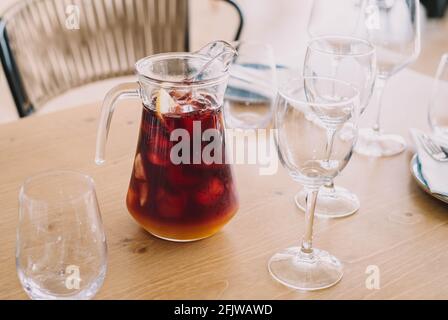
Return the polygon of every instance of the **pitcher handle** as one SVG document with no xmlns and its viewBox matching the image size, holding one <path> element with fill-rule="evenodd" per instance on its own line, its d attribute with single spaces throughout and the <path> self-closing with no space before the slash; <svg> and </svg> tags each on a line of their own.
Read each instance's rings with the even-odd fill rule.
<svg viewBox="0 0 448 320">
<path fill-rule="evenodd" d="M 138 82 L 129 82 L 120 84 L 111 89 L 106 95 L 102 103 L 100 119 L 97 133 L 95 161 L 97 165 L 102 165 L 105 161 L 105 149 L 109 131 L 112 118 L 115 108 L 117 101 L 124 98 L 140 98 L 140 87 Z"/>
</svg>

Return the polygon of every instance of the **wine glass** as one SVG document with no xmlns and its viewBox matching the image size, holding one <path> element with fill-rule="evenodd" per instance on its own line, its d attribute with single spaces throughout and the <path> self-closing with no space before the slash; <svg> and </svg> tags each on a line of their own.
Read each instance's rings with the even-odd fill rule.
<svg viewBox="0 0 448 320">
<path fill-rule="evenodd" d="M 442 57 L 438 67 L 429 105 L 428 119 L 431 128 L 435 135 L 448 143 L 448 54 L 444 54 Z"/>
<path fill-rule="evenodd" d="M 377 60 L 376 103 L 377 112 L 376 121 L 372 128 L 360 129 L 359 136 L 355 151 L 360 154 L 377 157 L 397 155 L 406 149 L 406 141 L 400 135 L 382 133 L 380 124 L 383 91 L 389 78 L 418 58 L 420 51 L 420 4 L 418 0 L 366 0 L 363 7 L 364 23 L 363 29 L 364 37 L 372 43 L 376 48 Z"/>
<path fill-rule="evenodd" d="M 28 296 L 33 299 L 88 299 L 93 297 L 102 285 L 106 274 L 107 256 L 106 240 L 92 179 L 84 174 L 68 171 L 51 171 L 27 179 L 21 187 L 19 195 L 19 222 L 17 230 L 16 257 L 17 272 L 21 283 Z"/>
<path fill-rule="evenodd" d="M 363 0 L 314 0 L 313 3 L 307 29 L 308 33 L 311 38 L 329 35 L 351 36 L 355 36 L 359 29 L 359 25 L 362 21 L 361 9 Z"/>
<path fill-rule="evenodd" d="M 291 247 L 275 254 L 270 260 L 268 265 L 269 271 L 274 278 L 281 283 L 292 288 L 304 290 L 316 290 L 329 287 L 337 283 L 341 279 L 343 267 L 339 260 L 327 252 L 312 247 L 312 237 L 315 205 L 320 187 L 329 182 L 345 167 L 351 156 L 353 147 L 357 136 L 357 128 L 359 100 L 359 92 L 355 87 L 344 81 L 329 78 L 311 77 L 303 77 L 289 80 L 287 85 L 279 90 L 276 101 L 275 124 L 277 131 L 276 142 L 280 160 L 289 173 L 292 179 L 302 184 L 307 191 L 307 196 L 305 220 L 305 230 L 301 247 Z M 333 140 L 332 146 L 328 143 Z"/>
<path fill-rule="evenodd" d="M 321 36 L 313 39 L 309 42 L 305 58 L 303 74 L 305 76 L 330 77 L 348 82 L 355 86 L 360 92 L 360 114 L 364 111 L 368 104 L 372 95 L 376 74 L 376 63 L 375 48 L 366 40 L 351 37 L 339 36 Z M 359 209 L 360 203 L 358 198 L 355 194 L 344 188 L 337 186 L 335 187 L 332 180 L 320 189 L 315 211 L 316 216 L 327 217 L 344 217 L 353 214 Z M 295 197 L 296 204 L 300 209 L 305 210 L 307 193 L 304 188 Z"/>
<path fill-rule="evenodd" d="M 232 128 L 250 129 L 263 128 L 267 127 L 271 123 L 273 105 L 277 87 L 276 76 L 276 67 L 273 49 L 269 44 L 249 41 L 233 42 L 234 47 L 237 49 L 238 55 L 233 62 L 229 72 L 229 80 L 225 96 L 224 107 L 224 114 L 227 127 Z"/>
</svg>

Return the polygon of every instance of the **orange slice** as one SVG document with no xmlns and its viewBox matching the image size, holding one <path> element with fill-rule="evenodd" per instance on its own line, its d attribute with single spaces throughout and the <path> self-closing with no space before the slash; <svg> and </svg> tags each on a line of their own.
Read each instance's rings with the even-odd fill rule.
<svg viewBox="0 0 448 320">
<path fill-rule="evenodd" d="M 162 115 L 167 113 L 174 112 L 176 106 L 176 102 L 167 91 L 162 88 L 160 88 L 157 94 L 156 101 L 156 111 L 159 117 L 162 118 Z"/>
</svg>

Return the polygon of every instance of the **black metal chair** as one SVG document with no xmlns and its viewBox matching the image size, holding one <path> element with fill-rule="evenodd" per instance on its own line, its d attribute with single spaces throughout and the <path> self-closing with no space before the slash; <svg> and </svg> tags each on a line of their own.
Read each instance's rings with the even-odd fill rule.
<svg viewBox="0 0 448 320">
<path fill-rule="evenodd" d="M 189 51 L 188 0 L 75 0 L 73 5 L 69 5 L 63 0 L 24 0 L 9 8 L 0 20 L 0 56 L 4 71 L 20 117 L 24 117 L 34 112 L 51 99 L 71 89 L 97 81 L 120 76 L 132 75 L 134 71 L 134 64 L 138 59 L 158 52 L 181 51 Z M 235 40 L 239 39 L 243 26 L 243 15 L 238 5 L 233 0 L 221 0 L 232 6 L 238 12 L 239 22 L 235 36 Z"/>
<path fill-rule="evenodd" d="M 426 7 L 427 11 L 427 16 L 431 18 L 443 18 L 448 7 L 448 0 L 421 0 L 422 4 Z"/>
</svg>

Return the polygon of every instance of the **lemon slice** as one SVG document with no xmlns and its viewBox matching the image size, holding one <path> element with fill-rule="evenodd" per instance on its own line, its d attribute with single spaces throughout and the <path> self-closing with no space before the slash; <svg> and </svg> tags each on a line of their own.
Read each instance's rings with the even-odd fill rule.
<svg viewBox="0 0 448 320">
<path fill-rule="evenodd" d="M 172 112 L 175 110 L 176 102 L 167 91 L 162 88 L 158 90 L 158 93 L 156 99 L 156 112 L 160 115 L 166 114 L 167 113 Z"/>
</svg>

